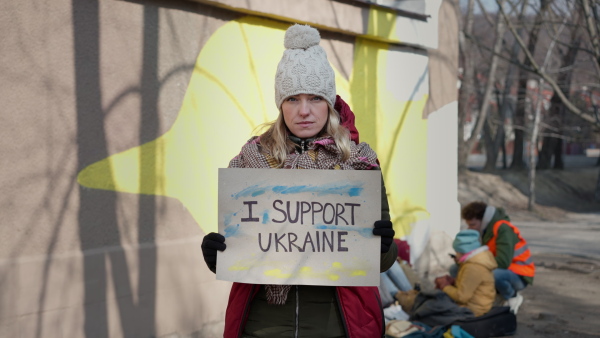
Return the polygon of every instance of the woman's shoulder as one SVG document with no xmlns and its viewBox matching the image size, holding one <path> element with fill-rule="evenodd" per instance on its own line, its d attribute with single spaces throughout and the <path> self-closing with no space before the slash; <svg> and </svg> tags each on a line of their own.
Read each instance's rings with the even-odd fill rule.
<svg viewBox="0 0 600 338">
<path fill-rule="evenodd" d="M 260 147 L 260 136 L 253 136 L 241 147 L 240 153 L 230 160 L 228 168 L 242 168 L 247 167 L 247 161 L 251 159 L 252 157 L 256 157 L 260 152 L 259 145 Z"/>
<path fill-rule="evenodd" d="M 260 136 L 253 136 L 242 146 L 242 150 L 252 148 L 252 149 L 257 148 L 259 148 L 260 144 Z"/>
<path fill-rule="evenodd" d="M 350 143 L 350 156 L 342 165 L 343 168 L 358 170 L 375 170 L 379 169 L 378 157 L 374 150 L 366 143 L 364 142 L 357 144 L 352 141 Z"/>
<path fill-rule="evenodd" d="M 246 143 L 245 145 L 250 144 L 260 144 L 260 136 L 252 136 Z"/>
<path fill-rule="evenodd" d="M 369 144 L 365 142 L 361 142 L 357 144 L 353 141 L 351 141 L 351 144 L 352 146 L 357 148 L 358 149 L 365 150 L 365 151 L 369 150 L 374 152 L 374 151 L 370 146 Z"/>
<path fill-rule="evenodd" d="M 260 145 L 260 136 L 252 136 L 242 147 L 242 153 L 245 149 L 258 148 Z"/>
<path fill-rule="evenodd" d="M 368 143 L 364 142 L 361 142 L 358 144 L 353 143 L 355 142 L 351 142 L 351 150 L 352 152 L 357 154 L 357 156 L 362 157 L 372 158 L 373 160 L 377 161 L 377 157 L 378 157 L 375 151 Z"/>
</svg>

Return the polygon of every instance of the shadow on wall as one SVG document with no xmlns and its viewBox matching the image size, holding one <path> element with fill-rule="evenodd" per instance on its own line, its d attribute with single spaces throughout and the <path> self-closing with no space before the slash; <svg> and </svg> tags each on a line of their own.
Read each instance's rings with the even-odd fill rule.
<svg viewBox="0 0 600 338">
<path fill-rule="evenodd" d="M 161 80 L 157 72 L 158 58 L 159 7 L 144 5 L 143 57 L 143 72 L 140 78 L 141 86 L 126 89 L 103 109 L 100 66 L 100 24 L 98 3 L 72 0 L 76 90 L 78 165 L 80 184 L 94 189 L 80 188 L 79 232 L 82 251 L 111 246 L 120 247 L 123 235 L 119 233 L 116 190 L 136 194 L 138 199 L 138 242 L 154 243 L 156 230 L 157 195 L 179 198 L 197 220 L 201 214 L 216 218 L 215 207 L 195 201 L 215 201 L 216 185 L 206 179 L 206 173 L 214 176 L 214 168 L 226 163 L 243 142 L 223 134 L 214 124 L 230 118 L 245 121 L 232 126 L 231 134 L 241 138 L 257 123 L 272 119 L 279 112 L 268 108 L 264 87 L 272 90 L 273 66 L 279 61 L 283 46 L 266 37 L 282 38 L 286 27 L 281 23 L 253 17 L 231 20 L 214 33 L 201 51 L 187 90 L 196 94 L 184 101 L 176 122 L 165 135 L 159 135 L 158 97 L 166 78 L 180 70 L 191 70 L 195 64 L 176 67 Z M 85 256 L 84 266 L 85 290 L 85 334 L 95 336 L 108 336 L 107 288 L 112 285 L 116 292 L 121 329 L 124 336 L 150 335 L 155 332 L 157 254 L 145 255 L 138 251 L 139 272 L 137 286 L 129 275 L 132 269 L 121 249 L 105 257 L 101 255 Z M 387 71 L 385 61 L 389 53 L 387 44 L 358 39 L 354 57 L 363 61 L 355 61 L 351 83 L 335 72 L 341 88 L 353 93 L 352 105 L 365 114 L 381 114 L 381 124 L 396 126 L 396 133 L 412 130 L 414 134 L 407 133 L 403 139 L 393 136 L 394 145 L 380 153 L 392 157 L 396 151 L 395 143 L 424 145 L 417 131 L 427 129 L 422 117 L 425 93 L 417 102 L 411 103 L 424 76 L 410 76 L 408 82 L 417 86 L 412 92 L 398 91 L 398 97 L 391 95 L 381 74 Z M 104 119 L 123 97 L 139 93 L 142 104 L 140 114 L 140 146 L 110 157 Z M 401 208 L 396 217 L 406 233 L 424 209 L 421 197 L 404 199 L 403 194 L 396 205 Z M 417 158 L 416 165 L 410 166 L 411 171 L 395 173 L 412 178 L 417 191 L 424 191 L 425 171 L 418 169 L 426 163 L 419 156 L 421 147 L 408 154 Z M 372 119 L 365 119 L 365 124 L 359 127 L 372 146 L 377 147 L 377 126 Z M 165 154 L 174 149 L 176 154 L 183 154 L 182 148 L 172 147 L 177 141 L 193 148 L 185 157 L 178 156 L 177 161 L 165 161 Z M 392 22 L 386 16 L 374 18 L 373 29 L 393 32 Z M 253 79 L 252 92 L 243 86 L 243 95 L 233 95 L 229 88 L 240 88 L 240 78 Z M 197 114 L 198 107 L 212 107 L 206 102 L 218 102 L 221 114 Z M 236 53 L 223 53 L 223 41 L 233 42 Z M 201 179 L 201 189 L 191 189 L 190 177 L 200 181 L 199 171 L 205 174 Z M 242 61 L 233 63 L 239 68 L 221 67 L 226 57 Z M 221 151 L 202 158 L 214 144 L 218 144 Z M 394 65 L 403 60 L 411 61 L 413 53 L 403 53 Z M 168 166 L 175 167 L 180 175 L 164 175 Z M 425 55 L 417 55 L 419 60 L 426 60 Z M 248 118 L 247 110 L 255 114 Z"/>
<path fill-rule="evenodd" d="M 130 279 L 130 269 L 123 250 L 115 250 L 109 254 L 84 255 L 84 334 L 89 337 L 109 337 L 107 290 L 110 282 L 116 291 L 117 304 L 122 334 L 127 337 L 152 335 L 155 331 L 156 285 L 156 250 L 137 251 L 139 268 L 137 284 L 137 296 L 133 294 L 134 285 Z M 104 118 L 108 113 L 102 109 L 102 92 L 100 82 L 100 36 L 99 2 L 72 0 L 74 46 L 77 123 L 78 171 L 98 160 L 108 156 L 107 139 L 104 127 Z M 95 248 L 111 246 L 121 247 L 121 236 L 118 225 L 116 192 L 80 188 L 78 221 L 81 250 L 85 252 Z M 157 72 L 159 13 L 157 7 L 145 6 L 143 26 L 143 71 L 140 78 L 141 86 L 139 92 L 141 97 L 140 126 L 140 143 L 157 137 L 159 128 L 158 107 L 159 88 Z M 155 197 L 138 195 L 138 242 L 154 242 L 156 227 L 156 215 Z M 154 187 L 157 183 L 154 175 L 140 175 L 141 184 Z M 140 156 L 141 166 L 155 168 L 154 163 L 149 163 L 146 159 L 153 159 L 157 156 Z M 111 281 L 107 272 L 110 266 Z"/>
</svg>

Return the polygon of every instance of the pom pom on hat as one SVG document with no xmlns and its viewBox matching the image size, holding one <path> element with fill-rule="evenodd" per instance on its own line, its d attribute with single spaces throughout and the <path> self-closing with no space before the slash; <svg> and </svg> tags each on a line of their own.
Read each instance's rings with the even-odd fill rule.
<svg viewBox="0 0 600 338">
<path fill-rule="evenodd" d="M 327 59 L 326 51 L 319 45 L 320 39 L 320 34 L 316 29 L 306 25 L 295 24 L 287 29 L 284 38 L 284 45 L 286 48 L 278 65 L 275 78 L 275 103 L 280 110 L 284 100 L 288 97 L 300 94 L 308 94 L 321 96 L 328 102 L 329 106 L 333 107 L 336 100 L 335 74 Z"/>
<path fill-rule="evenodd" d="M 320 35 L 318 31 L 314 28 L 307 25 L 296 24 L 287 29 L 284 39 L 284 47 L 288 49 L 306 49 L 310 47 L 318 45 L 320 41 Z"/>
<path fill-rule="evenodd" d="M 453 243 L 453 247 L 456 252 L 461 253 L 467 253 L 480 247 L 481 245 L 479 238 L 479 232 L 471 229 L 461 231 L 457 234 Z"/>
</svg>

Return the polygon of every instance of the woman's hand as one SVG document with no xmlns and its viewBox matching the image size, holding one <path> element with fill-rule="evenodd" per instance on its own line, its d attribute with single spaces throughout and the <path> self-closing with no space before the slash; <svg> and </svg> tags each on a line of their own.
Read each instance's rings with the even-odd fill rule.
<svg viewBox="0 0 600 338">
<path fill-rule="evenodd" d="M 213 232 L 206 235 L 203 239 L 201 246 L 204 259 L 207 265 L 212 272 L 216 273 L 217 254 L 217 250 L 222 251 L 226 250 L 225 237 L 218 233 Z"/>
<path fill-rule="evenodd" d="M 381 236 L 381 253 L 387 253 L 389 250 L 393 241 L 394 236 L 395 232 L 393 229 L 392 222 L 388 220 L 378 220 L 374 224 L 373 234 L 377 236 Z"/>
</svg>

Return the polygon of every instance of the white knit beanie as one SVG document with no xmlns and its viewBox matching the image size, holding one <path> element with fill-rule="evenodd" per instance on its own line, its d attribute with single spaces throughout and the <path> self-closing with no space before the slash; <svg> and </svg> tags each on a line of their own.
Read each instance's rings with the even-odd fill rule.
<svg viewBox="0 0 600 338">
<path fill-rule="evenodd" d="M 323 48 L 319 46 L 320 38 L 319 32 L 314 28 L 307 25 L 302 25 L 296 24 L 287 29 L 284 40 L 284 45 L 286 49 L 281 60 L 278 65 L 275 80 L 275 101 L 279 110 L 283 102 L 287 97 L 299 94 L 311 94 L 321 96 L 333 107 L 335 102 L 336 97 L 335 76 L 332 68 L 327 59 L 327 56 Z"/>
</svg>

